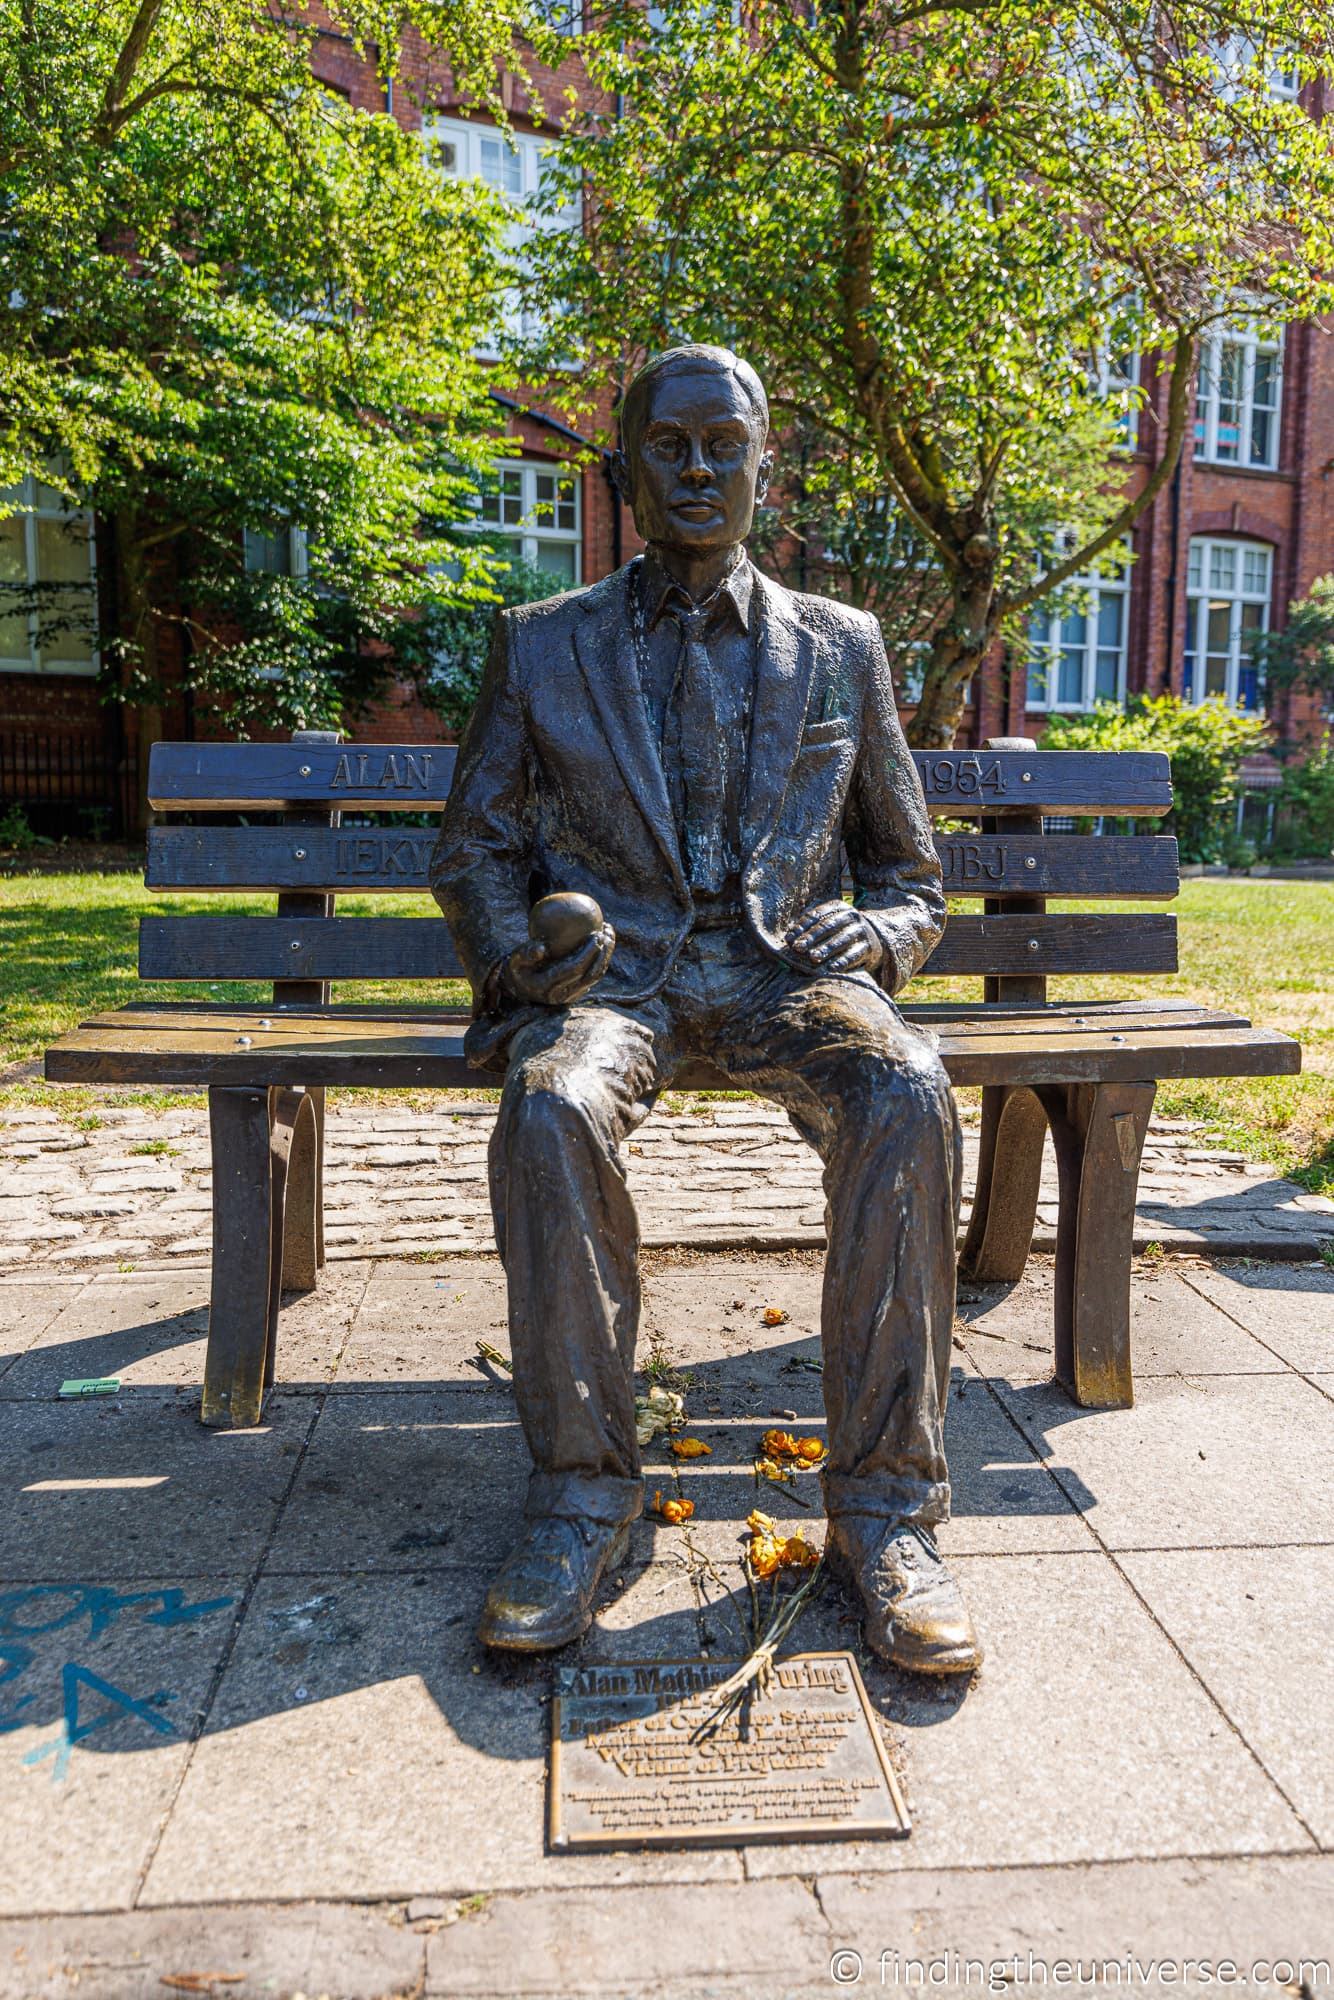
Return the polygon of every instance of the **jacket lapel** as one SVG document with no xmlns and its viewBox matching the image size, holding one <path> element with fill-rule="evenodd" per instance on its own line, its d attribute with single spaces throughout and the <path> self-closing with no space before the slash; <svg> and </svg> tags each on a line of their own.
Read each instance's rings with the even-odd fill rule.
<svg viewBox="0 0 1334 2000">
<path fill-rule="evenodd" d="M 574 634 L 575 652 L 601 726 L 630 793 L 663 851 L 675 881 L 684 887 L 683 867 L 660 754 L 652 740 L 632 637 L 629 583 L 631 572 L 629 565 L 592 588 L 585 596 Z"/>
<path fill-rule="evenodd" d="M 748 860 L 774 823 L 783 802 L 802 741 L 815 649 L 813 635 L 799 624 L 789 591 L 757 571 L 754 598 L 760 619 L 756 663 L 756 685 L 748 759 L 746 792 L 742 823 L 743 856 Z"/>
</svg>

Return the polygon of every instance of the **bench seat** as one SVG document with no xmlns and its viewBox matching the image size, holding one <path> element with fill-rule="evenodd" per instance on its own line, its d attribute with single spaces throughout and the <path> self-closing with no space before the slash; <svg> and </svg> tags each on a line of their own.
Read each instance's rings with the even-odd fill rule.
<svg viewBox="0 0 1334 2000">
<path fill-rule="evenodd" d="M 486 1089 L 498 1080 L 467 1065 L 462 1051 L 465 1016 L 452 1009 L 334 1006 L 317 1008 L 143 1003 L 96 1016 L 50 1047 L 46 1075 L 57 1082 L 239 1087 L 297 1086 Z M 1202 1009 L 1184 1000 L 1005 1008 L 995 1005 L 905 1006 L 905 1018 L 928 1027 L 939 1037 L 942 1058 L 954 1085 L 1039 1085 L 1298 1072 L 1301 1046 L 1287 1035 L 1254 1027 L 1236 1014 Z M 735 1089 L 719 1072 L 698 1064 L 680 1073 L 674 1089 Z"/>
</svg>

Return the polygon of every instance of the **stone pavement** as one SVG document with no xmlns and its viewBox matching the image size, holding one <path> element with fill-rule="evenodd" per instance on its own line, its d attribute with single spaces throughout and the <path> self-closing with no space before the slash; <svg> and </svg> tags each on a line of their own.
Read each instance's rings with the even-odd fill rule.
<svg viewBox="0 0 1334 2000">
<path fill-rule="evenodd" d="M 204 1270 L 107 1271 L 37 1265 L 0 1281 L 0 1987 L 2 2000 L 146 2000 L 188 1990 L 243 2000 L 382 2000 L 393 1993 L 498 2000 L 776 2000 L 913 1983 L 912 1959 L 942 1988 L 964 1989 L 963 1959 L 995 1965 L 987 1991 L 1046 1994 L 1066 1960 L 1138 1961 L 1106 1982 L 1157 1995 L 1219 1984 L 1181 1961 L 1235 1961 L 1250 1993 L 1324 2000 L 1334 1948 L 1334 1706 L 1334 1272 L 1318 1264 L 1141 1264 L 1133 1286 L 1138 1400 L 1131 1412 L 1079 1412 L 1049 1383 L 1051 1266 L 1040 1259 L 1017 1288 L 969 1288 L 958 1328 L 949 1433 L 956 1508 L 942 1539 L 970 1598 L 989 1657 L 972 1687 L 916 1681 L 861 1657 L 869 1694 L 914 1815 L 909 1841 L 558 1857 L 542 1849 L 549 1663 L 492 1661 L 471 1636 L 488 1572 L 517 1532 L 525 1458 L 508 1387 L 475 1365 L 478 1339 L 505 1346 L 503 1285 L 493 1259 L 435 1263 L 347 1258 L 282 1316 L 278 1394 L 262 1429 L 208 1434 L 196 1422 L 208 1279 Z M 691 1534 L 644 1520 L 577 1654 L 588 1661 L 727 1650 L 729 1623 L 704 1559 L 736 1582 L 737 1525 L 755 1499 L 750 1464 L 759 1431 L 780 1412 L 807 1432 L 821 1428 L 817 1253 L 701 1255 L 649 1256 L 640 1367 L 678 1383 L 712 1456 L 681 1468 L 656 1449 L 647 1482 L 696 1501 Z M 860 1646 L 853 1608 L 830 1586 L 798 1630 L 802 1647 Z M 62 1379 L 119 1375 L 114 1399 L 57 1402 Z"/>
<path fill-rule="evenodd" d="M 75 1120 L 47 1109 L 0 1111 L 0 1269 L 195 1266 L 210 1255 L 210 1174 L 206 1109 L 200 1102 L 162 1112 L 107 1104 Z M 487 1252 L 493 1248 L 484 1161 L 495 1104 L 430 1095 L 415 1102 L 344 1094 L 331 1105 L 327 1145 L 326 1242 L 332 1259 Z M 779 1111 L 761 1102 L 668 1098 L 628 1145 L 627 1166 L 648 1242 L 716 1249 L 823 1245 L 823 1212 L 818 1163 Z M 1136 1243 L 1276 1258 L 1314 1256 L 1334 1235 L 1334 1203 L 1205 1140 L 1197 1123 L 1157 1119 L 1151 1129 L 1140 1182 Z M 1035 1246 L 1054 1248 L 1056 1215 L 1055 1165 L 1049 1141 Z M 977 1164 L 977 1113 L 966 1110 L 967 1189 Z"/>
</svg>

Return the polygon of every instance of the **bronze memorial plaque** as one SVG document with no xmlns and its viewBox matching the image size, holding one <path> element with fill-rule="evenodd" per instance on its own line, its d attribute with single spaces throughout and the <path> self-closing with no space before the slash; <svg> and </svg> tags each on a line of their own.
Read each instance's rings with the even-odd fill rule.
<svg viewBox="0 0 1334 2000">
<path fill-rule="evenodd" d="M 748 1844 L 761 1841 L 907 1836 L 908 1816 L 854 1658 L 847 1651 L 796 1655 L 776 1663 L 769 1688 L 717 1725 L 710 1694 L 735 1671 L 738 1662 L 694 1660 L 595 1664 L 558 1671 L 552 1714 L 549 1838 L 552 1850 L 660 1846 Z"/>
</svg>

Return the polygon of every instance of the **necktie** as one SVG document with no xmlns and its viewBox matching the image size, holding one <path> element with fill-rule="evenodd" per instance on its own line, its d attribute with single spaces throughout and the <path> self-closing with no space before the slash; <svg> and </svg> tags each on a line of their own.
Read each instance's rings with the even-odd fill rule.
<svg viewBox="0 0 1334 2000">
<path fill-rule="evenodd" d="M 684 836 L 688 879 L 693 889 L 710 896 L 719 895 L 726 880 L 723 747 L 720 736 L 711 665 L 706 639 L 711 608 L 678 608 L 676 615 L 682 636 L 682 656 L 678 669 L 677 690 L 684 806 Z"/>
</svg>

